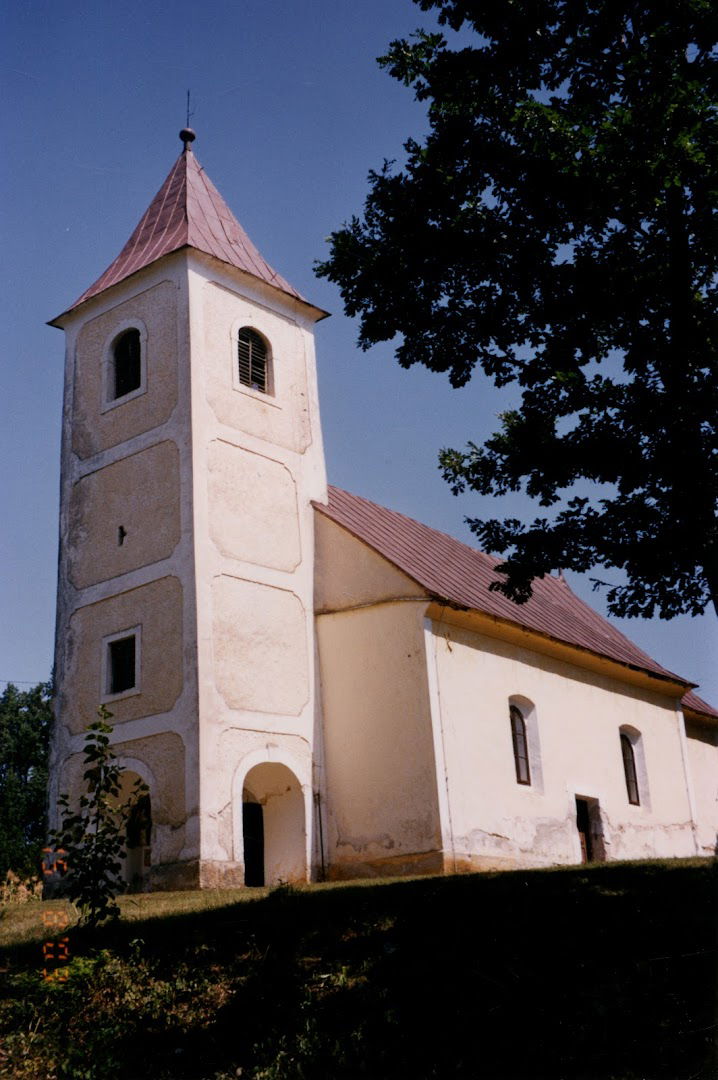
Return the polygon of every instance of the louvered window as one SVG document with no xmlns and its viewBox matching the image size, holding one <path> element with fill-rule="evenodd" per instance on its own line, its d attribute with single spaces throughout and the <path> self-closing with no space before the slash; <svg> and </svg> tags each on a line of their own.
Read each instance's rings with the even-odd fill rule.
<svg viewBox="0 0 718 1080">
<path fill-rule="evenodd" d="M 620 738 L 625 778 L 629 803 L 633 805 L 640 805 L 640 801 L 635 759 L 634 748 L 630 738 L 627 734 L 621 733 Z"/>
<path fill-rule="evenodd" d="M 239 380 L 241 384 L 265 393 L 269 392 L 267 345 L 260 335 L 246 326 L 240 330 L 238 336 L 238 360 Z"/>
<path fill-rule="evenodd" d="M 531 784 L 526 726 L 524 718 L 519 708 L 514 705 L 510 705 L 510 717 L 517 783 L 527 785 Z"/>
</svg>

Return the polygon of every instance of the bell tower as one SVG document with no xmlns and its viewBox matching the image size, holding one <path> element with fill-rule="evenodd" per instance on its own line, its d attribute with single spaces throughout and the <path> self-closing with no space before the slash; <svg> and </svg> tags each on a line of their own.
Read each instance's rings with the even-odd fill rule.
<svg viewBox="0 0 718 1080">
<path fill-rule="evenodd" d="M 141 874 L 153 888 L 206 887 L 307 879 L 314 872 L 313 771 L 317 693 L 314 659 L 312 501 L 327 501 L 316 378 L 313 325 L 327 314 L 306 300 L 263 259 L 193 155 L 194 131 L 182 130 L 183 151 L 119 256 L 68 310 L 51 322 L 66 333 L 56 655 L 56 724 L 51 763 L 51 809 L 61 791 L 77 792 L 81 784 L 83 732 L 101 702 L 113 713 L 115 753 L 129 772 L 143 777 L 150 790 Z"/>
</svg>

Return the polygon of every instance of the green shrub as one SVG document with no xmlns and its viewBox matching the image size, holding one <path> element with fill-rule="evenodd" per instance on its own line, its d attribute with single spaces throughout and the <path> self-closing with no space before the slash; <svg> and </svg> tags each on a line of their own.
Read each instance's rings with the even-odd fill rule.
<svg viewBox="0 0 718 1080">
<path fill-rule="evenodd" d="M 110 746 L 111 725 L 106 722 L 113 716 L 103 704 L 98 709 L 98 720 L 89 725 L 85 740 L 84 754 L 86 769 L 83 777 L 87 784 L 87 793 L 81 796 L 77 812 L 71 808 L 68 794 L 63 794 L 58 801 L 61 812 L 61 826 L 50 835 L 57 849 L 64 849 L 68 870 L 65 894 L 79 907 L 82 924 L 96 925 L 108 918 L 118 918 L 119 910 L 114 898 L 122 890 L 121 859 L 125 852 L 127 820 L 135 803 L 148 793 L 146 785 L 138 778 L 127 803 L 118 802 L 123 769 L 117 762 Z"/>
</svg>

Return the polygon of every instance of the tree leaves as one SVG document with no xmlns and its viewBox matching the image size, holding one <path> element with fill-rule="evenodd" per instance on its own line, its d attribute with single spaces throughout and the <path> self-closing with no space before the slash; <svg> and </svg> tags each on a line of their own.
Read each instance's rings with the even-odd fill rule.
<svg viewBox="0 0 718 1080">
<path fill-rule="evenodd" d="M 38 874 L 46 830 L 46 799 L 48 750 L 52 718 L 49 683 L 42 682 L 23 692 L 10 682 L 0 696 L 0 878 L 4 878 L 9 869 L 21 875 Z"/>
<path fill-rule="evenodd" d="M 431 131 L 423 144 L 408 139 L 404 166 L 371 173 L 364 215 L 332 234 L 330 256 L 317 271 L 339 285 L 347 314 L 360 316 L 359 345 L 399 339 L 395 357 L 404 368 L 419 363 L 463 386 L 478 367 L 498 385 L 516 384 L 518 403 L 481 447 L 442 450 L 439 464 L 453 489 L 499 495 L 520 489 L 557 512 L 526 527 L 509 521 L 470 522 L 482 544 L 507 555 L 503 591 L 519 602 L 530 596 L 530 580 L 559 567 L 586 570 L 598 565 L 623 570 L 627 584 L 608 588 L 609 609 L 620 615 L 698 613 L 718 597 L 718 167 L 718 12 L 708 0 L 662 5 L 616 0 L 540 0 L 532 5 L 502 2 L 473 5 L 464 0 L 418 0 L 421 10 L 435 9 L 443 26 L 476 33 L 472 46 L 452 49 L 444 36 L 419 32 L 409 41 L 394 41 L 380 63 L 427 104 Z M 602 486 L 585 506 L 570 502 L 585 481 Z"/>
<path fill-rule="evenodd" d="M 140 779 L 136 781 L 129 798 L 124 804 L 119 802 L 123 769 L 116 761 L 109 742 L 113 727 L 107 721 L 113 716 L 104 705 L 98 708 L 98 720 L 88 726 L 85 737 L 84 757 L 87 767 L 83 775 L 88 790 L 77 799 L 77 810 L 72 809 L 68 794 L 63 794 L 58 798 L 61 826 L 51 834 L 53 844 L 65 850 L 69 872 L 66 885 L 67 894 L 80 908 L 82 921 L 90 925 L 96 925 L 108 918 L 116 918 L 120 912 L 114 898 L 123 886 L 120 875 L 126 844 L 126 825 L 133 806 L 147 794 L 147 787 Z"/>
</svg>

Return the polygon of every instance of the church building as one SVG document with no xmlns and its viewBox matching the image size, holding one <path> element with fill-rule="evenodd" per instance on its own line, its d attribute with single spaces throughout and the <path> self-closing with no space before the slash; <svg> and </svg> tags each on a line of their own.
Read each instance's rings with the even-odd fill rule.
<svg viewBox="0 0 718 1080">
<path fill-rule="evenodd" d="M 532 600 L 520 607 L 489 588 L 498 560 L 391 510 L 326 484 L 315 362 L 314 326 L 328 314 L 303 297 L 263 259 L 193 155 L 194 132 L 184 129 L 184 149 L 124 248 L 98 280 L 52 323 L 66 334 L 56 665 L 56 721 L 52 750 L 50 806 L 63 791 L 78 799 L 82 789 L 84 731 L 104 703 L 113 715 L 113 747 L 130 786 L 140 776 L 150 791 L 130 829 L 126 877 L 142 888 L 192 888 L 580 863 L 584 861 L 715 854 L 718 828 L 718 712 L 695 695 L 692 683 L 660 666 L 552 575 L 535 583 Z"/>
</svg>

